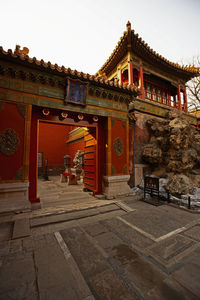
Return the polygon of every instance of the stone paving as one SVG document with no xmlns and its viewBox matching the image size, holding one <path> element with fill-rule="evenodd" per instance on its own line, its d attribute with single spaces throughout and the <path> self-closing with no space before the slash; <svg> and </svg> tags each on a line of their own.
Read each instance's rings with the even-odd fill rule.
<svg viewBox="0 0 200 300">
<path fill-rule="evenodd" d="M 0 235 L 0 299 L 98 299 L 156 299 L 183 300 L 200 299 L 200 215 L 181 210 L 168 205 L 156 207 L 130 197 L 118 200 L 120 205 L 114 202 L 87 210 L 66 212 L 57 214 L 30 216 L 30 236 L 22 238 L 12 239 L 13 224 L 1 222 L 0 227 L 5 233 Z"/>
<path fill-rule="evenodd" d="M 15 220 L 20 219 L 25 217 L 29 218 L 33 218 L 50 215 L 61 214 L 65 212 L 69 212 L 76 211 L 85 210 L 96 207 L 100 207 L 105 205 L 109 205 L 115 202 L 110 200 L 100 199 L 94 197 L 88 192 L 83 192 L 83 186 L 80 182 L 78 185 L 69 185 L 66 183 L 60 183 L 60 176 L 49 176 L 49 181 L 38 180 L 38 191 L 41 203 L 41 208 L 36 210 L 20 212 L 11 214 L 12 213 L 1 215 L 0 222 L 0 229 L 2 223 L 9 223 Z M 1 239 L 1 230 L 0 232 L 0 241 Z"/>
</svg>

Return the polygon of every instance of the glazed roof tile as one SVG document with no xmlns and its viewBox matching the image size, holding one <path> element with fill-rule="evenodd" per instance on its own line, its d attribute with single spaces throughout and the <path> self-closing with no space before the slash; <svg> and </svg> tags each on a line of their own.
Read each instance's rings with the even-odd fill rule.
<svg viewBox="0 0 200 300">
<path fill-rule="evenodd" d="M 18 51 L 13 51 L 9 48 L 6 52 L 0 45 L 0 58 L 6 58 L 6 60 L 10 60 L 14 61 L 18 63 L 19 62 L 26 63 L 26 65 L 37 68 L 38 67 L 39 67 L 47 71 L 53 71 L 60 74 L 83 80 L 88 81 L 92 83 L 98 83 L 106 88 L 106 87 L 110 87 L 119 89 L 125 91 L 123 92 L 129 91 L 133 92 L 136 95 L 140 93 L 139 88 L 135 86 L 121 85 L 119 83 L 111 81 L 106 78 L 100 77 L 94 76 L 96 75 L 91 75 L 87 73 L 79 72 L 76 70 L 72 70 L 63 66 L 59 66 L 56 64 L 52 64 L 50 61 L 46 62 L 43 59 L 39 60 L 35 57 L 31 58 L 28 54 L 23 54 L 23 50 L 19 50 L 20 46 L 16 46 L 16 50 L 18 47 Z"/>
<path fill-rule="evenodd" d="M 131 50 L 140 57 L 147 57 L 154 61 L 156 61 L 164 67 L 168 68 L 168 70 L 180 72 L 187 77 L 194 77 L 200 75 L 200 68 L 195 67 L 190 65 L 182 66 L 176 63 L 174 63 L 165 58 L 152 49 L 138 34 L 136 34 L 134 30 L 131 30 L 131 25 L 129 21 L 127 24 L 127 31 L 125 31 L 117 44 L 115 48 L 109 57 L 97 73 L 102 73 L 109 74 L 110 72 L 128 51 L 128 44 L 131 44 Z"/>
</svg>

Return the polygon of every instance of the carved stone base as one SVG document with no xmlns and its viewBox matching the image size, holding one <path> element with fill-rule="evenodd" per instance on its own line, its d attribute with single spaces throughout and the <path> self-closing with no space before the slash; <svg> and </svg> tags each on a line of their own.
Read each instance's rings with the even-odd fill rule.
<svg viewBox="0 0 200 300">
<path fill-rule="evenodd" d="M 20 211 L 30 209 L 31 205 L 28 199 L 28 191 L 29 183 L 27 182 L 21 182 L 17 183 L 4 183 L 0 184 L 0 212 L 16 211 Z"/>
<path fill-rule="evenodd" d="M 118 176 L 104 176 L 103 181 L 104 179 L 103 193 L 106 197 L 107 199 L 111 199 L 116 197 L 119 196 L 128 196 L 131 192 L 131 190 L 127 182 L 129 181 L 130 175 L 122 175 Z"/>
<path fill-rule="evenodd" d="M 144 164 L 135 164 L 134 169 L 134 186 L 140 185 L 141 184 L 143 179 L 144 179 L 144 168 L 145 168 L 148 166 Z"/>
<path fill-rule="evenodd" d="M 32 203 L 31 206 L 31 210 L 34 210 L 41 209 L 41 203 L 39 202 L 35 203 Z"/>
</svg>

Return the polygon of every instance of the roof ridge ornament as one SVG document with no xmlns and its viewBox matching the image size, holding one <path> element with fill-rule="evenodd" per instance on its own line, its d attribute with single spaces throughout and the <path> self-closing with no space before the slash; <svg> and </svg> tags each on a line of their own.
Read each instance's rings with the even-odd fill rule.
<svg viewBox="0 0 200 300">
<path fill-rule="evenodd" d="M 127 31 L 127 32 L 131 31 L 131 24 L 129 20 L 126 25 Z"/>
<path fill-rule="evenodd" d="M 28 55 L 29 51 L 30 50 L 26 47 L 23 47 L 23 49 L 19 49 L 22 47 L 20 45 L 16 45 L 16 47 L 14 53 L 18 55 L 23 57 L 27 55 Z"/>
<path fill-rule="evenodd" d="M 126 25 L 127 29 L 127 46 L 129 53 L 131 50 L 131 24 L 129 20 Z"/>
</svg>

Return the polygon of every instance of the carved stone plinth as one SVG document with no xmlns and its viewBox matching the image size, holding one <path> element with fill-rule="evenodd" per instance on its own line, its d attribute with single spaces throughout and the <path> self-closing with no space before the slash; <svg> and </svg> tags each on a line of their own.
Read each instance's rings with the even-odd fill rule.
<svg viewBox="0 0 200 300">
<path fill-rule="evenodd" d="M 29 183 L 27 182 L 17 182 L 15 183 L 4 183 L 0 184 L 0 212 L 15 211 L 19 211 L 29 209 L 31 208 L 31 205 L 28 199 L 28 191 Z"/>
<path fill-rule="evenodd" d="M 116 198 L 118 196 L 125 196 L 130 194 L 131 192 L 131 190 L 127 182 L 129 181 L 130 175 L 121 175 L 119 176 L 104 176 L 104 179 L 103 177 L 104 182 L 103 193 L 106 197 L 108 199 Z"/>
<path fill-rule="evenodd" d="M 143 179 L 144 179 L 144 168 L 148 167 L 147 166 L 146 164 L 135 164 L 134 167 L 134 186 L 140 185 L 141 184 Z"/>
</svg>

